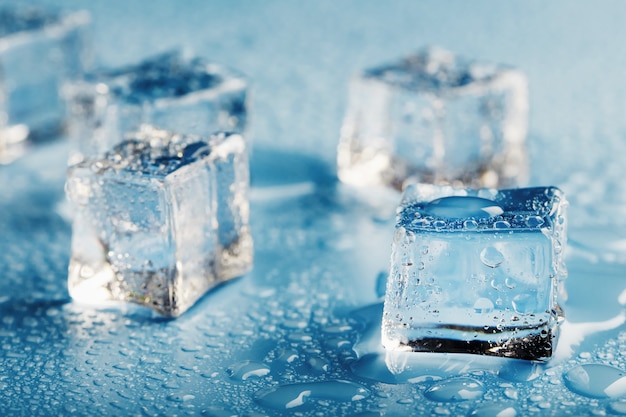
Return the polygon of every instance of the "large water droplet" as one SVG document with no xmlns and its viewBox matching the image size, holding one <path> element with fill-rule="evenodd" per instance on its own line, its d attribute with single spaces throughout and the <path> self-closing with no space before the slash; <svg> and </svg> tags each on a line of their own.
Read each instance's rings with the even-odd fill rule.
<svg viewBox="0 0 626 417">
<path fill-rule="evenodd" d="M 474 400 L 482 397 L 485 393 L 485 389 L 482 383 L 474 379 L 466 377 L 458 377 L 444 380 L 435 384 L 425 391 L 424 396 L 431 400 L 439 402 L 454 402 L 470 400 Z"/>
<path fill-rule="evenodd" d="M 270 373 L 270 367 L 263 363 L 250 361 L 246 360 L 241 362 L 236 363 L 228 367 L 226 371 L 230 378 L 234 380 L 244 381 L 250 378 L 258 378 L 266 375 Z"/>
<path fill-rule="evenodd" d="M 307 362 L 307 364 L 310 370 L 314 373 L 323 373 L 328 371 L 330 366 L 329 362 L 325 359 L 320 357 L 315 356 L 317 357 L 311 357 Z"/>
<path fill-rule="evenodd" d="M 515 311 L 522 314 L 530 313 L 534 313 L 537 309 L 537 302 L 536 298 L 531 294 L 519 294 L 514 297 L 512 301 L 512 305 Z"/>
<path fill-rule="evenodd" d="M 574 367 L 564 374 L 564 380 L 567 387 L 572 391 L 581 395 L 593 398 L 618 398 L 626 395 L 626 372 L 610 366 L 599 364 L 587 364 Z"/>
<path fill-rule="evenodd" d="M 622 400 L 619 400 L 614 402 L 609 405 L 609 410 L 610 410 L 612 414 L 621 415 L 626 415 L 626 401 Z"/>
<path fill-rule="evenodd" d="M 482 297 L 477 299 L 473 306 L 475 312 L 478 313 L 488 313 L 494 310 L 494 305 L 492 301 L 487 298 Z"/>
<path fill-rule="evenodd" d="M 361 400 L 370 396 L 370 391 L 358 384 L 352 382 L 341 380 L 334 380 L 330 381 L 306 383 L 297 383 L 277 386 L 262 390 L 256 393 L 255 398 L 259 404 L 276 409 L 284 410 L 302 406 L 308 399 L 329 400 L 345 402 Z"/>
<path fill-rule="evenodd" d="M 491 268 L 496 268 L 504 262 L 505 258 L 503 254 L 497 249 L 494 247 L 490 246 L 483 249 L 480 254 L 480 258 L 482 263 L 487 266 Z"/>
<path fill-rule="evenodd" d="M 485 218 L 489 218 L 500 215 L 504 212 L 502 208 L 495 203 L 494 201 L 478 197 L 456 196 L 451 197 L 446 197 L 434 200 L 427 204 L 423 211 L 429 214 L 436 217 L 455 219 L 464 218 L 474 218 L 478 219 Z"/>
</svg>

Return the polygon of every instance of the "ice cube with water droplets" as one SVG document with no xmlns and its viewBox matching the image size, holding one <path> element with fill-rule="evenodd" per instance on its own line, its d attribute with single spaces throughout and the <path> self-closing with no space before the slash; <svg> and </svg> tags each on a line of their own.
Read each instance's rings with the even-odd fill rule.
<svg viewBox="0 0 626 417">
<path fill-rule="evenodd" d="M 83 82 L 74 86 L 69 94 L 72 102 L 72 136 L 75 143 L 69 164 L 75 163 L 87 156 L 102 154 L 123 140 L 126 133 L 136 131 L 141 124 L 149 124 L 162 129 L 205 137 L 216 131 L 228 131 L 242 134 L 249 141 L 247 132 L 248 80 L 238 72 L 198 58 L 190 59 L 183 57 L 177 50 L 149 58 L 137 64 L 117 69 L 102 69 L 88 74 Z"/>
<path fill-rule="evenodd" d="M 350 88 L 348 107 L 343 124 L 338 152 L 338 175 L 344 181 L 358 186 L 385 185 L 400 189 L 407 180 L 432 183 L 444 183 L 475 187 L 505 187 L 523 185 L 528 176 L 527 155 L 525 144 L 527 125 L 528 99 L 526 76 L 519 70 L 502 65 L 495 65 L 465 60 L 441 49 L 428 48 L 397 62 L 368 69 L 353 79 Z"/>
<path fill-rule="evenodd" d="M 245 143 L 239 134 L 216 134 L 205 139 L 195 136 L 170 133 L 147 126 L 100 157 L 88 158 L 70 168 L 66 185 L 66 194 L 77 210 L 73 225 L 72 252 L 69 269 L 69 293 L 75 300 L 89 303 L 109 300 L 128 301 L 144 305 L 168 316 L 178 316 L 190 307 L 207 291 L 218 284 L 248 271 L 252 264 L 253 251 L 248 219 L 248 167 Z"/>
<path fill-rule="evenodd" d="M 86 12 L 64 13 L 58 11 L 19 5 L 10 6 L 4 5 L 0 11 L 0 164 L 8 163 L 23 154 L 30 145 L 43 142 L 56 137 L 65 127 L 66 110 L 62 91 L 68 84 L 82 75 L 90 60 L 86 40 L 86 33 L 90 20 L 89 16 Z"/>
<path fill-rule="evenodd" d="M 566 242 L 566 201 L 562 191 L 553 187 L 543 187 L 499 190 L 487 189 L 475 190 L 425 184 L 412 184 L 406 188 L 398 213 L 385 299 L 381 341 L 388 350 L 471 353 L 543 361 L 553 354 L 558 335 L 558 325 L 563 316 L 561 306 L 564 296 L 563 282 L 567 274 L 563 259 L 563 249 Z"/>
</svg>

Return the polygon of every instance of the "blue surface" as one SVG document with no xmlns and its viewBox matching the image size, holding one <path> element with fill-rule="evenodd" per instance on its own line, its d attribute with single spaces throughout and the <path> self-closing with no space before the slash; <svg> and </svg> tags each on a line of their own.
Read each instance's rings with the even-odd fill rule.
<svg viewBox="0 0 626 417">
<path fill-rule="evenodd" d="M 96 309 L 69 302 L 66 286 L 70 233 L 63 196 L 65 143 L 46 146 L 0 171 L 0 410 L 3 415 L 272 415 L 299 412 L 303 415 L 498 415 L 549 415 L 624 414 L 625 327 L 626 209 L 624 174 L 626 83 L 623 77 L 626 4 L 614 0 L 595 4 L 579 1 L 529 2 L 396 2 L 392 6 L 376 1 L 312 2 L 264 1 L 152 2 L 149 8 L 142 2 L 69 0 L 63 6 L 90 9 L 93 16 L 96 60 L 107 65 L 125 64 L 181 44 L 210 59 L 241 70 L 254 81 L 252 225 L 256 248 L 255 271 L 212 292 L 181 318 L 168 322 L 138 310 Z M 528 72 L 531 91 L 530 147 L 533 185 L 555 185 L 563 188 L 571 202 L 566 317 L 555 358 L 545 365 L 471 357 L 418 355 L 386 357 L 380 346 L 380 277 L 388 268 L 396 196 L 363 196 L 334 181 L 334 156 L 345 105 L 348 78 L 358 70 L 395 59 L 428 44 L 436 44 L 466 56 L 515 65 Z M 584 386 L 585 373 L 593 387 Z"/>
</svg>

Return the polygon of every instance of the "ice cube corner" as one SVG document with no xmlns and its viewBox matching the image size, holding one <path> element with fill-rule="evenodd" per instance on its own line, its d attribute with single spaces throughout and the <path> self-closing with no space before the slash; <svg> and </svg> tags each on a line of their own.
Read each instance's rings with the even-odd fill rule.
<svg viewBox="0 0 626 417">
<path fill-rule="evenodd" d="M 382 344 L 391 351 L 444 352 L 478 354 L 532 360 L 546 360 L 553 354 L 563 316 L 564 280 L 567 276 L 563 253 L 566 242 L 566 214 L 567 202 L 562 192 L 554 187 L 498 190 L 488 189 L 474 190 L 424 184 L 412 184 L 406 188 L 398 213 L 385 298 L 382 328 Z"/>
</svg>

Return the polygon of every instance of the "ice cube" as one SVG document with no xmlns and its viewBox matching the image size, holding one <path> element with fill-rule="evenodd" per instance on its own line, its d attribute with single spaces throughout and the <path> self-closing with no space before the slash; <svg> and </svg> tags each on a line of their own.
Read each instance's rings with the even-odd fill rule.
<svg viewBox="0 0 626 417">
<path fill-rule="evenodd" d="M 474 190 L 423 184 L 412 184 L 406 188 L 398 213 L 385 299 L 382 332 L 383 345 L 389 350 L 469 353 L 536 360 L 548 359 L 553 353 L 558 335 L 558 325 L 562 318 L 563 281 L 567 274 L 563 260 L 563 249 L 566 242 L 566 201 L 562 192 L 555 187 L 500 190 Z"/>
<path fill-rule="evenodd" d="M 89 51 L 86 47 L 85 33 L 90 21 L 89 15 L 85 11 L 67 14 L 30 7 L 6 7 L 0 8 L 0 164 L 8 163 L 23 154 L 29 145 L 56 137 L 64 129 L 66 112 L 65 104 L 62 98 L 62 90 L 68 82 L 81 76 L 89 60 Z"/>
<path fill-rule="evenodd" d="M 144 126 L 142 130 L 119 144 L 101 157 L 89 158 L 69 168 L 66 192 L 76 209 L 73 227 L 72 252 L 69 269 L 69 291 L 72 298 L 85 302 L 113 300 L 134 302 L 147 306 L 169 316 L 178 316 L 186 310 L 208 290 L 220 283 L 248 271 L 252 264 L 252 243 L 248 223 L 248 173 L 247 154 L 243 138 L 237 134 L 216 134 L 205 140 L 195 136 L 177 134 Z"/>
<path fill-rule="evenodd" d="M 183 59 L 178 52 L 174 51 L 150 58 L 138 64 L 114 70 L 101 70 L 87 75 L 85 82 L 75 86 L 70 94 L 72 98 L 72 136 L 76 142 L 74 153 L 70 159 L 70 165 L 90 156 L 102 154 L 123 140 L 125 133 L 136 131 L 140 125 L 146 123 L 165 130 L 206 137 L 216 131 L 226 131 L 245 134 L 246 129 L 248 98 L 247 80 L 239 73 L 200 59 Z"/>
<path fill-rule="evenodd" d="M 527 81 L 524 73 L 512 68 L 463 60 L 446 51 L 430 48 L 395 63 L 366 70 L 351 81 L 347 113 L 343 124 L 338 152 L 338 175 L 342 181 L 361 186 L 383 185 L 401 189 L 406 181 L 446 184 L 476 188 L 487 187 L 503 187 L 523 185 L 528 177 L 527 156 L 525 146 L 528 105 Z"/>
</svg>

